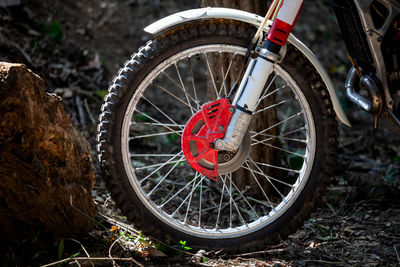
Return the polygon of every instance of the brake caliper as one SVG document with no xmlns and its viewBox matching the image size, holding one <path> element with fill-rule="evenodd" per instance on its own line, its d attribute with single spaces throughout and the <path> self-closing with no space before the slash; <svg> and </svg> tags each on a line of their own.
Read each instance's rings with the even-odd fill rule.
<svg viewBox="0 0 400 267">
<path fill-rule="evenodd" d="M 214 143 L 215 139 L 224 137 L 226 129 L 234 111 L 235 110 L 233 106 L 229 104 L 229 99 L 225 98 L 221 98 L 215 101 L 206 103 L 202 106 L 201 110 L 191 117 L 185 127 L 182 137 L 182 150 L 187 161 L 195 170 L 209 178 L 215 180 L 218 175 L 218 151 L 214 147 Z"/>
</svg>

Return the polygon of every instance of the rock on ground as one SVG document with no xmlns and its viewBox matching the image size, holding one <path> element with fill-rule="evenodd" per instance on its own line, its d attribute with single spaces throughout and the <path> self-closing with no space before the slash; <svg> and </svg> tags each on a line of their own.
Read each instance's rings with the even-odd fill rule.
<svg viewBox="0 0 400 267">
<path fill-rule="evenodd" d="M 0 238 L 17 241 L 31 237 L 38 231 L 60 237 L 77 235 L 89 231 L 93 225 L 93 221 L 88 217 L 95 217 L 97 207 L 91 196 L 94 179 L 89 144 L 72 123 L 68 114 L 64 111 L 61 99 L 45 92 L 45 85 L 42 79 L 33 73 L 21 64 L 12 64 L 0 62 L 0 214 Z"/>
</svg>

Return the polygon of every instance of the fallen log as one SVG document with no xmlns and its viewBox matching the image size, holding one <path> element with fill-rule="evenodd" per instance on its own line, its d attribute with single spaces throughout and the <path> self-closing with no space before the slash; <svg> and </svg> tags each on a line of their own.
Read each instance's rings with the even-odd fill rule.
<svg viewBox="0 0 400 267">
<path fill-rule="evenodd" d="M 23 65 L 0 62 L 0 219 L 0 239 L 17 241 L 22 240 L 33 235 L 39 230 L 57 237 L 75 236 L 88 231 L 93 227 L 93 221 L 89 218 L 95 216 L 97 207 L 92 198 L 91 193 L 94 182 L 94 174 L 91 161 L 89 144 L 73 124 L 68 114 L 64 111 L 61 99 L 54 95 L 46 93 L 43 80 L 28 69 Z"/>
</svg>

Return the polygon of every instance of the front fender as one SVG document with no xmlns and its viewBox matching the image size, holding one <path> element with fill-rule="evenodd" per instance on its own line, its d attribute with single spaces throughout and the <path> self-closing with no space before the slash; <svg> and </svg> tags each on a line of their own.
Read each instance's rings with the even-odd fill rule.
<svg viewBox="0 0 400 267">
<path fill-rule="evenodd" d="M 207 7 L 205 8 L 193 9 L 176 13 L 159 20 L 146 27 L 144 30 L 149 33 L 156 34 L 174 26 L 190 21 L 206 19 L 227 19 L 241 21 L 258 27 L 263 22 L 263 17 L 247 12 L 239 10 L 226 8 L 217 8 Z M 298 39 L 294 35 L 290 34 L 288 41 L 304 54 L 313 65 L 320 75 L 328 90 L 334 109 L 339 120 L 347 126 L 351 127 L 351 125 L 341 106 L 336 92 L 332 82 L 329 76 L 313 52 Z"/>
</svg>

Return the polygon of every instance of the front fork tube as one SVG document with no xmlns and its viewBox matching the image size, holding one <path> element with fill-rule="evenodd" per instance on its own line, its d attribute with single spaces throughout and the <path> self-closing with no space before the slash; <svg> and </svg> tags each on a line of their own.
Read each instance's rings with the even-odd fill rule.
<svg viewBox="0 0 400 267">
<path fill-rule="evenodd" d="M 236 109 L 227 127 L 224 138 L 215 140 L 214 144 L 216 149 L 219 150 L 236 151 L 239 147 L 245 134 L 249 126 L 253 113 L 257 107 L 258 101 L 264 89 L 266 83 L 273 70 L 275 62 L 276 62 L 280 59 L 279 55 L 274 54 L 264 48 L 260 50 L 260 56 L 256 59 L 251 59 L 244 76 L 241 82 L 237 93 L 232 103 Z"/>
<path fill-rule="evenodd" d="M 257 107 L 257 104 L 267 81 L 274 68 L 274 64 L 281 60 L 279 54 L 281 49 L 286 43 L 288 37 L 295 24 L 303 4 L 304 0 L 285 0 L 280 8 L 276 18 L 273 23 L 268 33 L 267 40 L 264 48 L 260 50 L 259 56 L 256 60 L 252 59 L 247 68 L 244 76 L 241 82 L 233 103 L 236 109 L 228 125 L 223 139 L 216 139 L 214 142 L 215 149 L 219 150 L 236 151 L 239 147 L 246 132 L 249 126 L 253 113 Z"/>
</svg>

